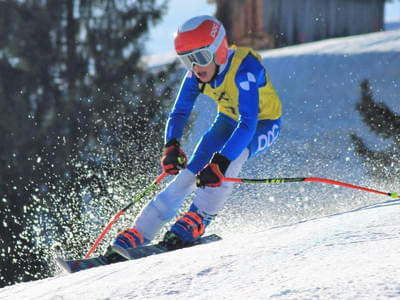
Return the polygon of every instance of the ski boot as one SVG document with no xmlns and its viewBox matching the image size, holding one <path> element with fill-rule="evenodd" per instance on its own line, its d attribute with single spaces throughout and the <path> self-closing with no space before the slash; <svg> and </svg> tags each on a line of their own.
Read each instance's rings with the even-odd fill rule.
<svg viewBox="0 0 400 300">
<path fill-rule="evenodd" d="M 193 203 L 188 212 L 178 219 L 168 232 L 165 234 L 164 238 L 163 243 L 172 248 L 179 247 L 184 244 L 190 244 L 195 242 L 201 238 L 205 231 L 206 226 L 210 223 L 210 220 L 205 218 L 200 214 L 198 213 L 198 209 Z"/>
<path fill-rule="evenodd" d="M 130 248 L 136 248 L 142 246 L 146 243 L 148 242 L 148 241 L 144 239 L 141 233 L 137 229 L 133 228 L 129 229 L 127 229 L 119 233 L 116 237 L 113 244 L 121 247 L 125 249 Z"/>
<path fill-rule="evenodd" d="M 125 249 L 130 248 L 135 248 L 143 245 L 145 242 L 141 234 L 137 229 L 131 228 L 132 229 L 127 229 L 119 233 L 112 244 L 117 245 Z M 116 262 L 125 261 L 126 259 L 124 257 L 117 253 L 112 249 L 112 245 L 109 245 L 103 255 L 109 263 Z"/>
</svg>

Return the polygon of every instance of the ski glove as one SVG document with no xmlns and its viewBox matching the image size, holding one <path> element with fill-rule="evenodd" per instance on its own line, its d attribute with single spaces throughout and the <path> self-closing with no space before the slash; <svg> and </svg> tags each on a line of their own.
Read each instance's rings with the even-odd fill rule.
<svg viewBox="0 0 400 300">
<path fill-rule="evenodd" d="M 182 169 L 186 168 L 187 164 L 187 157 L 185 153 L 180 149 L 180 143 L 175 137 L 167 142 L 165 146 L 165 150 L 161 160 L 162 169 L 166 172 L 171 175 L 176 175 Z"/>
<path fill-rule="evenodd" d="M 218 153 L 215 153 L 211 161 L 197 174 L 196 179 L 196 183 L 197 187 L 203 188 L 206 186 L 212 187 L 216 187 L 221 186 L 224 178 L 224 175 L 231 161 L 223 155 Z"/>
</svg>

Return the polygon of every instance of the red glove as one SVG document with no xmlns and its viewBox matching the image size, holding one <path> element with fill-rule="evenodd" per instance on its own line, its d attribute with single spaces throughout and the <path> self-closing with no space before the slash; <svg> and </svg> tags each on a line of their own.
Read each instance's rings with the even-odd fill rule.
<svg viewBox="0 0 400 300">
<path fill-rule="evenodd" d="M 187 156 L 180 148 L 179 142 L 176 138 L 172 138 L 174 139 L 169 140 L 165 146 L 165 150 L 161 160 L 161 164 L 164 171 L 171 175 L 175 175 L 179 173 L 180 170 L 186 168 L 187 164 Z"/>
<path fill-rule="evenodd" d="M 215 153 L 212 159 L 209 164 L 208 164 L 197 174 L 196 179 L 196 183 L 197 187 L 203 188 L 206 186 L 212 187 L 216 187 L 221 186 L 224 178 L 224 175 L 231 161 L 226 157 L 218 153 Z"/>
</svg>

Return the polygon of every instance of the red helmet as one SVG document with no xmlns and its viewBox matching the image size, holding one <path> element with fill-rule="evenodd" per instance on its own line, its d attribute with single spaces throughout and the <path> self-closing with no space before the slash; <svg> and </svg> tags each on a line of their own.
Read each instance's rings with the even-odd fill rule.
<svg viewBox="0 0 400 300">
<path fill-rule="evenodd" d="M 213 55 L 214 62 L 218 65 L 222 65 L 226 62 L 228 51 L 228 44 L 225 29 L 221 22 L 213 17 L 204 15 L 206 16 L 199 16 L 191 18 L 179 27 L 174 40 L 176 53 L 179 55 L 185 55 L 198 49 L 205 48 Z"/>
</svg>

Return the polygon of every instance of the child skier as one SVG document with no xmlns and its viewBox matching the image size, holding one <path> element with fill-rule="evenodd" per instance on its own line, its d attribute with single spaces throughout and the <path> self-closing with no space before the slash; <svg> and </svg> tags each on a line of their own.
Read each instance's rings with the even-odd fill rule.
<svg viewBox="0 0 400 300">
<path fill-rule="evenodd" d="M 260 56 L 250 48 L 234 47 L 229 48 L 224 27 L 217 19 L 209 16 L 198 16 L 188 20 L 178 29 L 175 39 L 175 51 L 187 70 L 165 129 L 165 149 L 161 161 L 163 170 L 171 175 L 177 175 L 166 188 L 147 204 L 136 220 L 133 228 L 125 230 L 117 235 L 113 243 L 125 248 L 135 248 L 149 243 L 163 226 L 175 216 L 185 197 L 198 187 L 189 211 L 176 221 L 165 236 L 164 241 L 171 244 L 192 243 L 202 236 L 206 228 L 222 208 L 232 189 L 232 183 L 224 181 L 224 176 L 236 177 L 247 159 L 269 148 L 279 135 L 280 129 L 281 103 L 261 62 Z M 200 139 L 189 161 L 179 142 L 197 97 L 201 92 L 214 100 L 218 105 L 218 113 L 212 125 Z"/>
</svg>

